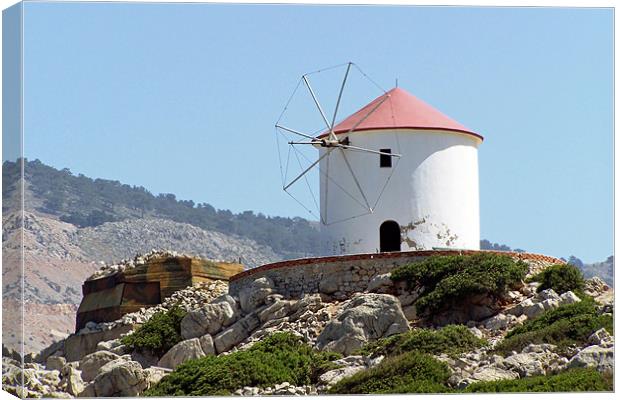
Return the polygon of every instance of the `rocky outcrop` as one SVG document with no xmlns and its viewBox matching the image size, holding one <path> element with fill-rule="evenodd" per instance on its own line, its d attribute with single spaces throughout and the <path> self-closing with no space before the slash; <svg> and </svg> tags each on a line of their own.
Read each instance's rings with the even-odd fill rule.
<svg viewBox="0 0 620 400">
<path fill-rule="evenodd" d="M 147 374 L 137 362 L 120 358 L 104 365 L 91 383 L 80 393 L 80 397 L 135 397 L 142 393 L 148 386 Z"/>
<path fill-rule="evenodd" d="M 190 311 L 183 319 L 181 323 L 181 334 L 184 339 L 189 339 L 201 336 L 205 334 L 215 334 L 223 327 L 229 326 L 239 315 L 237 303 L 231 295 L 223 295 L 212 302 L 194 311 Z"/>
<path fill-rule="evenodd" d="M 15 310 L 23 306 L 18 300 L 24 297 L 28 311 L 24 312 L 24 324 L 29 335 L 25 339 L 26 353 L 37 353 L 75 331 L 75 311 L 82 298 L 81 286 L 85 279 L 93 274 L 104 275 L 116 265 L 117 270 L 124 263 L 115 261 L 126 259 L 128 265 L 137 253 L 146 254 L 153 249 L 175 249 L 179 254 L 184 253 L 203 258 L 236 262 L 240 261 L 249 268 L 282 259 L 268 246 L 260 245 L 249 239 L 204 230 L 188 224 L 184 224 L 162 219 L 130 219 L 119 222 L 113 222 L 90 228 L 79 228 L 74 225 L 38 213 L 26 212 L 3 215 L 3 264 L 6 268 L 3 277 L 3 291 L 5 301 L 12 297 L 15 301 L 11 309 Z M 18 317 L 21 313 L 12 316 L 7 308 L 12 302 L 3 302 L 3 308 L 10 323 L 5 324 L 7 347 L 17 350 L 21 347 L 16 337 L 22 335 L 17 328 L 23 323 Z M 21 251 L 23 244 L 25 255 L 23 269 L 25 284 L 21 285 Z M 102 261 L 110 264 L 98 272 Z"/>
<path fill-rule="evenodd" d="M 614 305 L 614 291 L 601 279 L 597 277 L 593 277 L 593 278 L 586 280 L 584 289 L 585 293 L 595 298 L 595 300 L 605 305 Z"/>
<path fill-rule="evenodd" d="M 500 364 L 505 368 L 510 371 L 516 372 L 521 377 L 526 377 L 539 375 L 543 375 L 556 369 L 561 365 L 566 364 L 566 359 L 553 352 L 555 346 L 549 345 L 545 348 L 541 347 L 526 347 L 522 353 L 514 354 L 505 358 Z"/>
<path fill-rule="evenodd" d="M 602 347 L 610 347 L 614 345 L 614 339 L 605 328 L 601 328 L 593 333 L 588 339 L 589 343 L 593 345 L 598 345 Z"/>
<path fill-rule="evenodd" d="M 592 297 L 596 297 L 610 290 L 609 285 L 604 281 L 598 277 L 594 277 L 586 280 L 585 283 L 584 292 Z"/>
<path fill-rule="evenodd" d="M 305 295 L 301 300 L 283 300 L 281 295 L 271 295 L 266 299 L 267 305 L 263 308 L 256 311 L 261 324 L 250 336 L 237 346 L 240 349 L 249 347 L 253 343 L 275 332 L 289 332 L 302 337 L 311 345 L 315 344 L 319 335 L 324 329 L 326 325 L 342 307 L 346 303 L 329 303 L 323 302 L 320 295 Z"/>
<path fill-rule="evenodd" d="M 334 361 L 334 364 L 338 365 L 339 368 L 333 369 L 322 374 L 319 378 L 319 386 L 322 392 L 332 386 L 341 380 L 371 367 L 376 364 L 378 364 L 377 359 L 370 359 L 367 357 L 357 355 L 355 356 L 350 356 Z M 382 359 L 383 359 L 383 356 L 378 356 Z"/>
<path fill-rule="evenodd" d="M 556 308 L 562 305 L 573 304 L 582 300 L 571 291 L 568 291 L 559 296 L 553 289 L 546 289 L 532 297 L 526 299 L 514 306 L 506 310 L 506 313 L 517 317 L 524 315 L 529 319 L 535 318 L 546 311 Z"/>
<path fill-rule="evenodd" d="M 585 348 L 580 351 L 570 359 L 569 366 L 571 368 L 594 368 L 601 372 L 613 373 L 614 359 L 614 347 L 602 347 L 598 345 L 593 345 Z"/>
<path fill-rule="evenodd" d="M 188 360 L 200 358 L 209 355 L 215 354 L 214 344 L 211 335 L 207 334 L 199 338 L 188 339 L 178 343 L 169 350 L 159 361 L 157 365 L 165 368 L 173 369 L 178 365 Z"/>
<path fill-rule="evenodd" d="M 49 369 L 61 372 L 56 380 L 32 367 L 32 386 L 38 392 L 91 396 L 139 395 L 185 361 L 211 355 L 217 356 L 248 348 L 258 341 L 275 332 L 292 332 L 317 349 L 340 352 L 346 356 L 334 361 L 337 367 L 320 375 L 316 386 L 298 387 L 284 383 L 268 388 L 246 387 L 237 389 L 236 395 L 304 394 L 323 393 L 340 380 L 380 364 L 384 356 L 373 358 L 352 354 L 368 342 L 407 331 L 410 323 L 415 327 L 429 322 L 414 315 L 409 320 L 402 309 L 413 310 L 421 290 L 405 290 L 378 273 L 369 278 L 373 291 L 386 293 L 357 293 L 341 301 L 334 296 L 316 293 L 291 298 L 276 292 L 273 280 L 262 277 L 251 282 L 235 295 L 225 294 L 226 285 L 187 288 L 176 293 L 160 305 L 125 315 L 122 320 L 101 324 L 90 324 L 81 334 L 86 336 L 104 332 L 108 329 L 146 321 L 156 312 L 166 310 L 177 304 L 189 312 L 181 323 L 181 334 L 184 340 L 172 347 L 163 357 L 146 360 L 144 355 L 124 347 L 118 337 L 98 341 L 91 352 L 76 363 L 64 360 L 61 351 L 46 360 Z M 474 382 L 521 378 L 549 374 L 569 368 L 593 367 L 608 372 L 613 367 L 613 338 L 604 328 L 592 334 L 586 347 L 570 349 L 571 358 L 550 344 L 528 345 L 520 351 L 502 356 L 494 353 L 493 349 L 511 329 L 545 311 L 581 301 L 573 292 L 559 294 L 550 289 L 537 293 L 537 283 L 530 283 L 504 293 L 475 318 L 467 321 L 467 326 L 474 335 L 488 340 L 488 345 L 457 357 L 442 355 L 436 357 L 449 365 L 451 372 L 449 386 L 460 389 Z M 611 312 L 611 305 L 600 306 L 600 313 Z M 474 299 L 470 302 L 483 306 L 488 299 Z"/>
<path fill-rule="evenodd" d="M 453 387 L 462 389 L 472 383 L 479 381 L 490 381 L 504 379 L 515 379 L 533 376 L 544 375 L 559 371 L 566 367 L 568 360 L 555 352 L 556 346 L 549 344 L 528 345 L 519 353 L 514 353 L 507 357 L 503 357 L 483 348 L 463 355 L 453 361 L 445 358 L 439 358 L 449 363 L 453 373 L 447 382 Z"/>
<path fill-rule="evenodd" d="M 246 316 L 214 337 L 214 343 L 217 353 L 225 352 L 229 350 L 234 346 L 240 343 L 250 335 L 254 329 L 256 329 L 260 324 L 260 320 L 255 312 Z"/>
<path fill-rule="evenodd" d="M 495 331 L 499 330 L 506 329 L 510 326 L 514 325 L 518 319 L 513 315 L 500 313 L 481 322 L 486 329 Z"/>
<path fill-rule="evenodd" d="M 348 355 L 359 349 L 367 342 L 395 334 L 404 332 L 409 329 L 408 323 L 402 311 L 399 300 L 392 295 L 382 294 L 361 294 L 354 297 L 343 309 L 336 319 L 327 325 L 317 340 L 317 347 L 322 350 L 333 351 Z"/>
<path fill-rule="evenodd" d="M 472 374 L 471 379 L 475 381 L 492 381 L 510 379 L 516 379 L 520 376 L 517 373 L 505 370 L 492 365 L 491 365 L 480 368 Z"/>
<path fill-rule="evenodd" d="M 273 292 L 273 283 L 268 277 L 263 277 L 257 279 L 239 291 L 239 301 L 241 309 L 244 313 L 249 313 L 255 310 L 256 308 L 265 303 L 265 299 Z"/>
<path fill-rule="evenodd" d="M 77 396 L 85 389 L 85 384 L 81 376 L 81 371 L 73 365 L 65 365 L 62 371 L 62 379 L 60 383 L 60 387 L 69 394 L 73 396 Z"/>
<path fill-rule="evenodd" d="M 84 357 L 79 363 L 79 368 L 82 372 L 81 376 L 85 381 L 89 381 L 93 380 L 103 366 L 112 361 L 116 360 L 121 357 L 116 354 L 112 353 L 108 351 L 102 350 L 90 354 Z"/>
<path fill-rule="evenodd" d="M 234 396 L 268 396 L 272 395 L 279 396 L 291 396 L 314 395 L 318 394 L 316 388 L 310 385 L 300 386 L 295 386 L 287 382 L 282 382 L 282 383 L 264 388 L 258 387 L 244 387 L 238 390 L 233 393 Z"/>
</svg>

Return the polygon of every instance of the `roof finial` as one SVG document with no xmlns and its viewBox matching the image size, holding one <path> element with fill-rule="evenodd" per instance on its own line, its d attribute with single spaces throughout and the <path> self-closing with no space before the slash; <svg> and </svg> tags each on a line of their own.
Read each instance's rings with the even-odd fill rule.
<svg viewBox="0 0 620 400">
<path fill-rule="evenodd" d="M 396 78 L 395 83 L 395 87 L 398 88 L 398 78 Z"/>
</svg>

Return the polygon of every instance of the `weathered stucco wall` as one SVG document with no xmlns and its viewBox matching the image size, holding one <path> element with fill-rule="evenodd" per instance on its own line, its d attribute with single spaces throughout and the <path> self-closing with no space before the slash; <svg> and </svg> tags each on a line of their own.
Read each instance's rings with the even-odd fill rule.
<svg viewBox="0 0 620 400">
<path fill-rule="evenodd" d="M 250 270 L 245 271 L 230 278 L 229 285 L 229 293 L 236 296 L 242 288 L 254 280 L 261 277 L 268 277 L 274 282 L 275 290 L 287 298 L 300 298 L 303 294 L 314 293 L 322 293 L 331 296 L 336 299 L 344 299 L 356 292 L 362 292 L 366 290 L 371 279 L 376 275 L 386 273 L 400 265 L 418 261 L 433 255 L 446 255 L 473 254 L 481 251 L 468 250 L 464 251 L 453 250 L 437 251 L 430 250 L 404 252 L 361 254 L 292 260 L 269 264 Z M 564 263 L 563 261 L 549 256 L 527 253 L 501 252 L 485 251 L 491 253 L 504 254 L 528 262 L 534 270 L 553 264 Z"/>
<path fill-rule="evenodd" d="M 478 146 L 481 140 L 471 135 L 438 130 L 395 129 L 389 130 L 356 132 L 348 136 L 352 145 L 375 150 L 390 148 L 393 153 L 400 153 L 402 157 L 393 160 L 391 168 L 380 168 L 379 155 L 360 152 L 349 152 L 345 161 L 342 152 L 332 151 L 329 156 L 321 160 L 320 193 L 322 246 L 325 253 L 334 255 L 376 252 L 380 250 L 380 237 L 379 230 L 382 223 L 389 220 L 398 222 L 401 232 L 401 250 L 430 250 L 434 248 L 479 249 L 480 232 L 479 217 Z M 358 186 L 359 182 L 367 201 L 374 209 L 370 214 Z M 351 175 L 347 162 L 356 173 L 357 183 Z M 324 154 L 329 148 L 320 148 L 320 155 Z"/>
</svg>

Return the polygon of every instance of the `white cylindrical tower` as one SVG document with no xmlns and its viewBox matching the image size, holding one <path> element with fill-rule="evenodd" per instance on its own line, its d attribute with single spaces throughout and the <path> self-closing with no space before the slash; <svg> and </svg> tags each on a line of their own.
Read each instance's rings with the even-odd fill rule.
<svg viewBox="0 0 620 400">
<path fill-rule="evenodd" d="M 483 138 L 400 88 L 395 88 L 372 102 L 333 128 L 340 141 L 348 139 L 349 145 L 382 152 L 401 154 L 400 158 L 351 150 L 320 148 L 320 157 L 329 151 L 330 155 L 321 160 L 320 200 L 321 214 L 321 232 L 325 254 L 348 254 L 384 251 L 429 250 L 434 248 L 479 249 L 479 194 L 477 149 Z"/>
</svg>

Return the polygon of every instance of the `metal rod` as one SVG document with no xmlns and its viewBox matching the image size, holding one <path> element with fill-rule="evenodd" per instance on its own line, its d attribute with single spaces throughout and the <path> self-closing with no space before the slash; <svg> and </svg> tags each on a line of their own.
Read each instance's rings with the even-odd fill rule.
<svg viewBox="0 0 620 400">
<path fill-rule="evenodd" d="M 306 75 L 302 77 L 320 113 L 326 125 L 327 129 L 331 132 L 330 124 L 329 123 L 321 106 L 311 86 L 310 85 Z"/>
<path fill-rule="evenodd" d="M 276 124 L 276 128 L 282 129 L 295 134 L 311 139 L 317 140 L 317 138 L 306 134 L 299 131 Z"/>
<path fill-rule="evenodd" d="M 328 206 L 328 197 L 329 191 L 328 193 L 329 185 L 329 180 L 325 178 L 325 197 L 324 201 L 325 205 L 325 209 L 324 216 L 322 215 L 323 222 L 326 226 L 327 224 L 328 215 L 327 217 Z M 328 176 L 329 172 L 329 163 L 330 159 L 328 156 L 325 163 L 326 167 L 326 173 Z"/>
<path fill-rule="evenodd" d="M 353 146 L 341 144 L 327 144 L 326 147 L 336 147 L 349 149 L 357 151 L 369 152 L 370 153 L 389 156 L 400 158 L 402 154 L 384 152 Z M 303 145 L 307 144 L 312 145 L 320 145 L 324 142 L 320 141 L 300 142 L 290 141 L 288 144 L 295 145 Z"/>
<path fill-rule="evenodd" d="M 322 141 L 317 141 L 305 142 L 301 142 L 289 141 L 288 144 L 297 145 L 308 144 L 315 145 L 323 143 Z"/>
<path fill-rule="evenodd" d="M 361 214 L 356 215 L 346 218 L 330 222 L 325 224 L 327 226 L 333 225 L 334 224 L 339 223 L 353 219 L 361 217 L 366 215 L 373 214 L 373 211 L 368 211 Z"/>
<path fill-rule="evenodd" d="M 351 67 L 351 63 L 349 63 L 346 70 L 340 90 L 335 108 L 333 116 L 330 130 L 330 134 L 333 134 L 333 130 L 335 123 L 339 107 L 344 89 L 349 72 Z M 336 138 L 332 138 L 330 139 L 334 139 Z"/>
<path fill-rule="evenodd" d="M 320 213 L 320 208 L 316 201 L 316 199 L 308 181 L 307 176 L 304 176 L 304 180 L 312 197 L 314 204 L 318 212 L 319 211 Z M 298 161 L 301 170 L 302 167 L 303 169 L 298 153 L 300 152 L 296 151 L 295 150 L 295 155 Z"/>
<path fill-rule="evenodd" d="M 347 166 L 362 197 L 363 198 L 367 208 L 372 212 L 372 208 L 371 208 L 369 203 L 363 190 L 350 164 L 345 152 L 341 147 L 340 150 Z"/>
<path fill-rule="evenodd" d="M 311 169 L 317 164 L 333 150 L 334 149 L 328 149 L 328 150 L 324 155 L 320 157 L 305 170 L 292 181 L 282 189 L 286 190 L 292 185 L 296 182 L 302 177 Z"/>
<path fill-rule="evenodd" d="M 401 157 L 401 155 L 396 153 L 389 153 L 378 151 L 363 148 L 354 146 L 339 144 L 338 145 L 334 145 L 336 146 L 350 149 L 354 150 L 367 152 L 371 153 L 376 154 L 391 156 L 399 158 Z"/>
<path fill-rule="evenodd" d="M 343 187 L 326 173 L 324 172 L 319 168 L 319 172 L 329 180 L 336 186 L 340 189 L 348 196 L 363 208 L 366 207 L 357 198 L 350 193 Z M 299 154 L 303 157 L 309 162 L 311 161 L 301 152 Z M 335 149 L 333 147 L 329 149 L 331 150 Z M 294 146 L 290 146 L 288 147 L 294 148 Z"/>
</svg>

